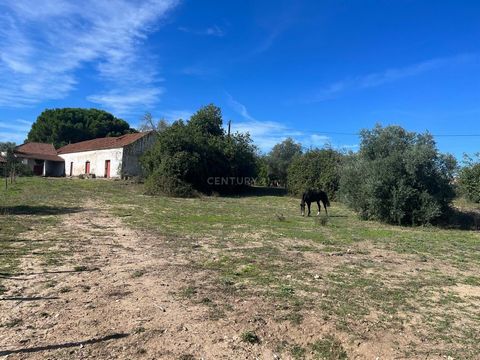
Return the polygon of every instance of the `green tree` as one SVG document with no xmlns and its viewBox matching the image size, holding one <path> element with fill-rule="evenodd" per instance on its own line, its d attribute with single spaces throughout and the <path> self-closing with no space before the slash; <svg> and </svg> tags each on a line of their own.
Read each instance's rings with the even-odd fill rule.
<svg viewBox="0 0 480 360">
<path fill-rule="evenodd" d="M 38 142 L 51 143 L 57 148 L 68 144 L 96 138 L 112 136 L 119 136 L 128 133 L 135 132 L 135 130 L 130 128 L 129 124 L 123 120 L 117 118 L 105 111 L 96 109 L 70 108 L 62 108 L 60 109 L 47 109 L 40 114 L 28 134 L 27 140 L 31 142 Z"/>
<path fill-rule="evenodd" d="M 476 159 L 465 155 L 464 160 L 465 165 L 460 169 L 458 181 L 460 190 L 463 196 L 464 196 L 471 201 L 478 203 L 480 203 L 480 153 L 476 154 Z"/>
<path fill-rule="evenodd" d="M 158 133 L 158 139 L 155 145 L 145 155 L 142 160 L 147 175 L 146 184 L 147 191 L 152 194 L 160 193 L 173 196 L 190 196 L 197 192 L 208 193 L 215 192 L 234 192 L 247 185 L 245 179 L 253 178 L 257 173 L 256 158 L 256 150 L 248 134 L 237 133 L 227 137 L 222 128 L 221 110 L 212 105 L 207 105 L 192 116 L 189 122 L 177 121 L 163 131 Z"/>
<path fill-rule="evenodd" d="M 0 156 L 6 161 L 0 163 L 0 175 L 5 177 L 5 187 L 7 187 L 8 183 L 7 179 L 10 178 L 10 182 L 13 183 L 16 179 L 17 175 L 29 176 L 33 175 L 31 169 L 27 166 L 23 164 L 16 158 L 14 153 L 16 145 L 12 142 L 0 142 Z"/>
<path fill-rule="evenodd" d="M 198 110 L 190 119 L 189 124 L 190 128 L 195 128 L 203 134 L 207 134 L 215 136 L 220 136 L 224 135 L 224 131 L 222 127 L 223 122 L 222 118 L 221 109 L 212 104 L 210 104 Z"/>
<path fill-rule="evenodd" d="M 406 131 L 402 128 L 397 126 L 382 127 L 378 125 L 374 129 L 361 131 L 361 144 L 359 153 L 347 157 L 343 167 L 340 186 L 341 198 L 364 218 L 369 219 L 376 219 L 390 223 L 411 225 L 431 223 L 447 213 L 450 204 L 454 197 L 454 190 L 452 184 L 453 176 L 456 169 L 456 162 L 453 156 L 439 153 L 432 136 L 428 133 L 420 134 Z"/>
<path fill-rule="evenodd" d="M 287 176 L 288 168 L 295 157 L 302 155 L 302 147 L 300 143 L 296 143 L 293 139 L 289 137 L 280 143 L 276 144 L 269 153 L 267 157 L 268 169 L 268 174 L 270 181 L 278 181 L 281 185 L 285 186 L 287 183 Z"/>
<path fill-rule="evenodd" d="M 320 189 L 326 191 L 330 199 L 335 199 L 340 180 L 340 169 L 343 156 L 341 153 L 330 148 L 310 150 L 303 154 L 294 158 L 288 169 L 288 178 L 287 182 L 289 192 L 296 195 L 300 194 L 309 189 Z"/>
<path fill-rule="evenodd" d="M 266 155 L 257 155 L 256 161 L 257 165 L 257 175 L 256 184 L 262 186 L 268 186 L 270 181 L 269 182 L 268 171 L 268 160 Z"/>
</svg>

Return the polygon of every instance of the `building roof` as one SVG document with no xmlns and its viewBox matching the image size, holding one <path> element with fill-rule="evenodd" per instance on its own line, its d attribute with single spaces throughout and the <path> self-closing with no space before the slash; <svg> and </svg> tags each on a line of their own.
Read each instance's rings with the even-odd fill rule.
<svg viewBox="0 0 480 360">
<path fill-rule="evenodd" d="M 57 155 L 57 152 L 52 144 L 39 143 L 35 142 L 30 142 L 17 146 L 14 151 L 14 152 L 17 157 L 33 159 L 45 160 L 54 161 L 65 161 Z"/>
<path fill-rule="evenodd" d="M 130 144 L 151 133 L 152 132 L 142 132 L 140 133 L 136 133 L 123 135 L 118 137 L 111 137 L 101 138 L 79 142 L 73 144 L 69 144 L 57 150 L 57 154 L 64 154 L 78 152 L 107 149 L 120 148 Z"/>
</svg>

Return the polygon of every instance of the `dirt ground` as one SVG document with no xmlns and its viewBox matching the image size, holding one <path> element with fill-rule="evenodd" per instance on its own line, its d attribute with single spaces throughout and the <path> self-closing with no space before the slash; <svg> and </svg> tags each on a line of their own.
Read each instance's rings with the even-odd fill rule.
<svg viewBox="0 0 480 360">
<path fill-rule="evenodd" d="M 332 321 L 325 320 L 319 310 L 306 310 L 299 325 L 274 320 L 283 310 L 274 303 L 261 297 L 238 298 L 229 295 L 227 316 L 223 314 L 227 295 L 214 289 L 214 275 L 205 270 L 198 271 L 189 260 L 190 255 L 175 247 L 169 246 L 169 239 L 131 229 L 101 206 L 92 202 L 84 204 L 84 211 L 62 215 L 61 225 L 55 231 L 69 236 L 73 240 L 59 243 L 57 247 L 67 249 L 72 252 L 61 265 L 44 267 L 35 256 L 24 257 L 21 273 L 4 281 L 7 289 L 0 302 L 0 323 L 12 325 L 2 327 L 0 334 L 0 357 L 11 359 L 238 359 L 291 359 L 294 355 L 278 350 L 282 343 L 307 344 L 335 331 Z M 375 329 L 365 325 L 359 341 L 354 343 L 337 334 L 351 359 L 403 359 L 392 345 L 400 346 L 408 344 L 416 334 L 400 334 L 383 329 Z M 194 301 L 185 294 L 187 284 L 199 285 L 203 294 L 194 296 L 206 301 Z M 260 338 L 259 344 L 242 341 L 241 334 L 247 330 L 253 330 Z M 26 239 L 40 241 L 56 234 L 32 231 L 25 234 Z M 316 264 L 318 271 L 329 268 L 327 262 L 307 256 L 306 260 Z M 355 261 L 355 251 L 336 257 L 342 261 L 347 257 Z M 388 254 L 374 254 L 377 261 L 389 261 Z M 314 356 L 308 351 L 303 356 L 309 358 Z"/>
</svg>

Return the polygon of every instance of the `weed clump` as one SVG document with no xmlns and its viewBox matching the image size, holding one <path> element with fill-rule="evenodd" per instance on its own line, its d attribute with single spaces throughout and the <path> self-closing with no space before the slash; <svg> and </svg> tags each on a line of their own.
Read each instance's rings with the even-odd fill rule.
<svg viewBox="0 0 480 360">
<path fill-rule="evenodd" d="M 242 341 L 252 344 L 256 344 L 260 343 L 260 338 L 252 331 L 246 331 L 242 333 L 241 336 Z"/>
</svg>

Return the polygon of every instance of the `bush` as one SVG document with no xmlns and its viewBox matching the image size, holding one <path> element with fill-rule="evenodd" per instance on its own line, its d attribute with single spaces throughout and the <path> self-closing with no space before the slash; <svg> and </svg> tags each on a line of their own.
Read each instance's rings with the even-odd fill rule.
<svg viewBox="0 0 480 360">
<path fill-rule="evenodd" d="M 16 173 L 19 177 L 20 176 L 30 177 L 34 175 L 33 170 L 27 165 L 21 163 L 17 163 L 15 166 Z"/>
<path fill-rule="evenodd" d="M 342 200 L 361 215 L 365 219 L 377 219 L 385 222 L 399 224 L 424 224 L 431 223 L 447 214 L 450 204 L 454 197 L 454 190 L 452 185 L 456 162 L 452 156 L 440 154 L 431 135 L 408 132 L 397 126 L 382 127 L 377 125 L 373 130 L 362 130 L 361 135 L 360 153 L 348 156 L 342 169 L 340 185 L 340 195 Z"/>
<path fill-rule="evenodd" d="M 308 151 L 302 155 L 294 158 L 288 169 L 287 188 L 291 194 L 298 195 L 310 188 L 322 189 L 327 193 L 330 199 L 334 199 L 339 186 L 340 176 L 340 168 L 343 156 L 342 154 L 330 148 L 318 149 Z"/>
<path fill-rule="evenodd" d="M 223 193 L 235 192 L 249 184 L 244 180 L 255 177 L 257 171 L 256 150 L 248 135 L 238 133 L 228 136 L 223 132 L 221 114 L 220 109 L 212 105 L 208 105 L 193 115 L 188 123 L 181 121 L 174 122 L 171 126 L 158 133 L 158 139 L 155 145 L 145 155 L 142 160 L 147 175 L 146 184 L 147 193 L 184 197 L 193 196 L 197 192 L 210 194 L 214 192 Z"/>
<path fill-rule="evenodd" d="M 476 161 L 471 158 L 467 157 L 465 159 L 466 165 L 460 170 L 459 175 L 458 181 L 459 187 L 461 194 L 467 198 L 467 199 L 476 203 L 480 203 L 480 154 L 477 154 L 478 159 Z"/>
</svg>

